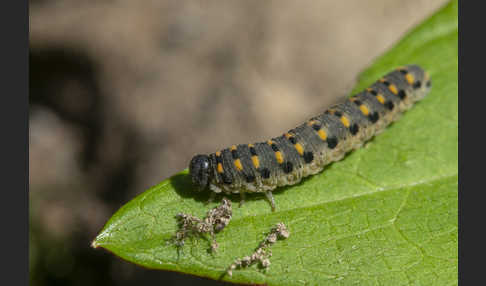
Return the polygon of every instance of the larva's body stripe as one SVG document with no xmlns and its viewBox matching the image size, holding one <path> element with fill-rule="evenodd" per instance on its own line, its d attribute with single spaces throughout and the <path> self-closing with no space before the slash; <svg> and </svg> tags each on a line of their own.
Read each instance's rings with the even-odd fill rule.
<svg viewBox="0 0 486 286">
<path fill-rule="evenodd" d="M 360 147 L 369 139 L 382 131 L 388 125 L 399 118 L 402 112 L 408 109 L 417 101 L 423 98 L 428 92 L 430 88 L 429 76 L 416 64 L 398 68 L 379 79 L 368 88 L 361 92 L 332 107 L 282 135 L 260 143 L 235 145 L 223 150 L 207 155 L 197 155 L 191 160 L 190 171 L 194 183 L 203 189 L 208 186 L 214 192 L 234 193 L 259 192 L 265 192 L 272 203 L 273 201 L 270 191 L 280 186 L 289 185 L 299 182 L 302 178 L 320 171 L 328 164 L 341 159 L 347 152 Z"/>
</svg>

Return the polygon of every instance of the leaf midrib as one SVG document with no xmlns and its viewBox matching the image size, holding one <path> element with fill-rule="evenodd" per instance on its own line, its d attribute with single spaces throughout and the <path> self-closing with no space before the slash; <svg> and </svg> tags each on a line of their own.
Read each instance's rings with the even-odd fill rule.
<svg viewBox="0 0 486 286">
<path fill-rule="evenodd" d="M 436 177 L 429 180 L 424 180 L 414 183 L 406 184 L 397 186 L 393 186 L 388 188 L 378 188 L 374 191 L 362 193 L 355 195 L 346 196 L 339 198 L 308 205 L 304 207 L 298 207 L 277 211 L 270 213 L 260 214 L 250 216 L 253 218 L 283 213 L 290 212 L 296 210 L 303 210 L 315 208 L 326 204 L 344 201 L 350 199 L 361 197 L 365 197 L 371 195 L 389 191 L 393 191 L 395 190 L 409 188 L 417 186 L 429 184 L 434 182 L 448 179 L 457 176 L 457 172 L 452 174 Z M 239 221 L 244 219 L 248 216 L 246 216 L 239 218 L 232 220 L 234 221 Z"/>
<path fill-rule="evenodd" d="M 380 193 L 402 189 L 410 188 L 418 186 L 425 185 L 435 182 L 445 180 L 449 178 L 455 177 L 459 174 L 457 172 L 450 174 L 441 176 L 430 179 L 412 183 L 386 188 L 378 188 L 374 191 L 363 193 L 356 195 L 352 195 L 330 200 L 302 207 L 291 208 L 274 212 L 255 215 L 251 216 L 252 219 L 265 216 L 272 215 L 288 213 L 297 210 L 308 210 L 320 207 L 323 205 L 333 203 L 344 201 L 350 199 L 352 199 L 374 195 Z M 133 244 L 135 241 L 131 241 L 127 244 L 120 243 L 120 241 L 116 241 L 112 243 L 100 242 L 96 244 L 97 246 L 120 245 L 126 245 Z M 249 216 L 244 216 L 239 218 L 233 219 L 233 223 L 241 221 L 247 219 Z M 160 233 L 159 237 L 163 237 L 173 233 L 171 232 L 164 233 Z M 378 226 L 376 227 L 383 227 L 388 226 L 394 222 L 391 222 L 384 225 Z M 144 213 L 147 212 L 140 210 Z M 281 217 L 283 215 L 277 215 Z"/>
</svg>

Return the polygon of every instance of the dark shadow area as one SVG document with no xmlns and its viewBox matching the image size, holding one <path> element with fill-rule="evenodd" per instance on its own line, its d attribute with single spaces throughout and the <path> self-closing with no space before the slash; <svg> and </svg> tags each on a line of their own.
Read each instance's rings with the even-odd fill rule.
<svg viewBox="0 0 486 286">
<path fill-rule="evenodd" d="M 197 187 L 194 186 L 192 182 L 190 174 L 176 174 L 170 178 L 170 182 L 175 191 L 183 198 L 192 198 L 199 202 L 208 202 L 211 193 L 209 189 L 201 190 L 203 191 L 198 191 Z"/>
<path fill-rule="evenodd" d="M 95 61 L 83 52 L 60 47 L 38 49 L 30 49 L 29 56 L 29 102 L 31 107 L 38 105 L 44 106 L 52 110 L 62 119 L 76 126 L 81 132 L 85 141 L 83 145 L 83 154 L 81 158 L 84 168 L 88 168 L 95 159 L 98 145 L 103 133 L 102 114 L 104 107 L 101 92 L 97 81 L 99 76 L 99 68 Z"/>
<path fill-rule="evenodd" d="M 174 189 L 181 197 L 186 198 L 192 198 L 199 202 L 207 202 L 210 198 L 211 194 L 211 190 L 208 188 L 200 192 L 198 192 L 196 187 L 192 184 L 191 178 L 189 174 L 177 174 L 170 178 L 170 182 Z M 227 197 L 229 199 L 237 206 L 239 206 L 241 199 L 241 195 L 237 193 L 235 194 L 229 194 L 221 193 L 215 195 L 214 200 L 215 202 L 219 202 L 223 197 Z M 263 199 L 266 201 L 264 193 L 246 193 L 245 201 L 251 201 Z M 245 206 L 243 204 L 241 207 Z"/>
<path fill-rule="evenodd" d="M 192 198 L 196 201 L 201 202 L 208 202 L 211 195 L 211 190 L 208 189 L 198 192 L 196 187 L 193 186 L 190 175 L 188 174 L 177 174 L 170 178 L 171 184 L 175 191 L 183 198 Z M 245 207 L 245 203 L 241 204 L 242 199 L 240 194 L 227 194 L 221 193 L 215 195 L 214 200 L 215 202 L 219 202 L 223 197 L 225 197 L 231 200 L 235 207 Z M 311 178 L 311 176 L 303 178 L 299 183 L 293 185 L 275 188 L 272 192 L 275 198 L 276 209 L 278 212 L 278 196 L 289 189 L 302 184 Z M 271 211 L 270 203 L 268 202 L 264 193 L 245 193 L 245 202 L 253 201 L 264 200 L 268 203 L 268 210 Z M 325 171 L 331 164 L 324 167 Z"/>
</svg>

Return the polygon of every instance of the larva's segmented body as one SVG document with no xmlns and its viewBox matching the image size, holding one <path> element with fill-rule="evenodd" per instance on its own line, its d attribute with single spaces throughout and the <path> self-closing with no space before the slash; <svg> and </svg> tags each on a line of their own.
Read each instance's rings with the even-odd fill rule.
<svg viewBox="0 0 486 286">
<path fill-rule="evenodd" d="M 190 165 L 190 172 L 194 184 L 198 186 L 200 190 L 208 188 L 215 193 L 240 193 L 243 197 L 245 193 L 264 192 L 272 205 L 272 211 L 275 207 L 271 191 L 280 186 L 296 184 L 304 177 L 320 172 L 327 164 L 342 159 L 347 152 L 359 148 L 369 139 L 382 131 L 388 125 L 399 118 L 402 112 L 408 109 L 417 101 L 423 98 L 429 92 L 431 84 L 428 74 L 416 65 L 409 65 L 392 71 L 374 83 L 367 89 L 330 108 L 326 111 L 278 137 L 259 143 L 234 145 L 229 148 L 207 155 L 197 155 L 192 158 Z"/>
</svg>

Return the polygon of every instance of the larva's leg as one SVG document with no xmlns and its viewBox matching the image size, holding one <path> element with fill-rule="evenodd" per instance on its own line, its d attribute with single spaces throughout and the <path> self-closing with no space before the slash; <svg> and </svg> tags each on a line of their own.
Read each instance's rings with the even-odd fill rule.
<svg viewBox="0 0 486 286">
<path fill-rule="evenodd" d="M 265 193 L 266 197 L 270 204 L 272 209 L 272 212 L 275 211 L 276 207 L 275 206 L 275 202 L 271 191 L 266 191 Z"/>
<path fill-rule="evenodd" d="M 245 202 L 245 197 L 246 199 L 245 192 L 240 192 L 240 195 L 241 199 L 239 205 L 240 208 Z"/>
</svg>

